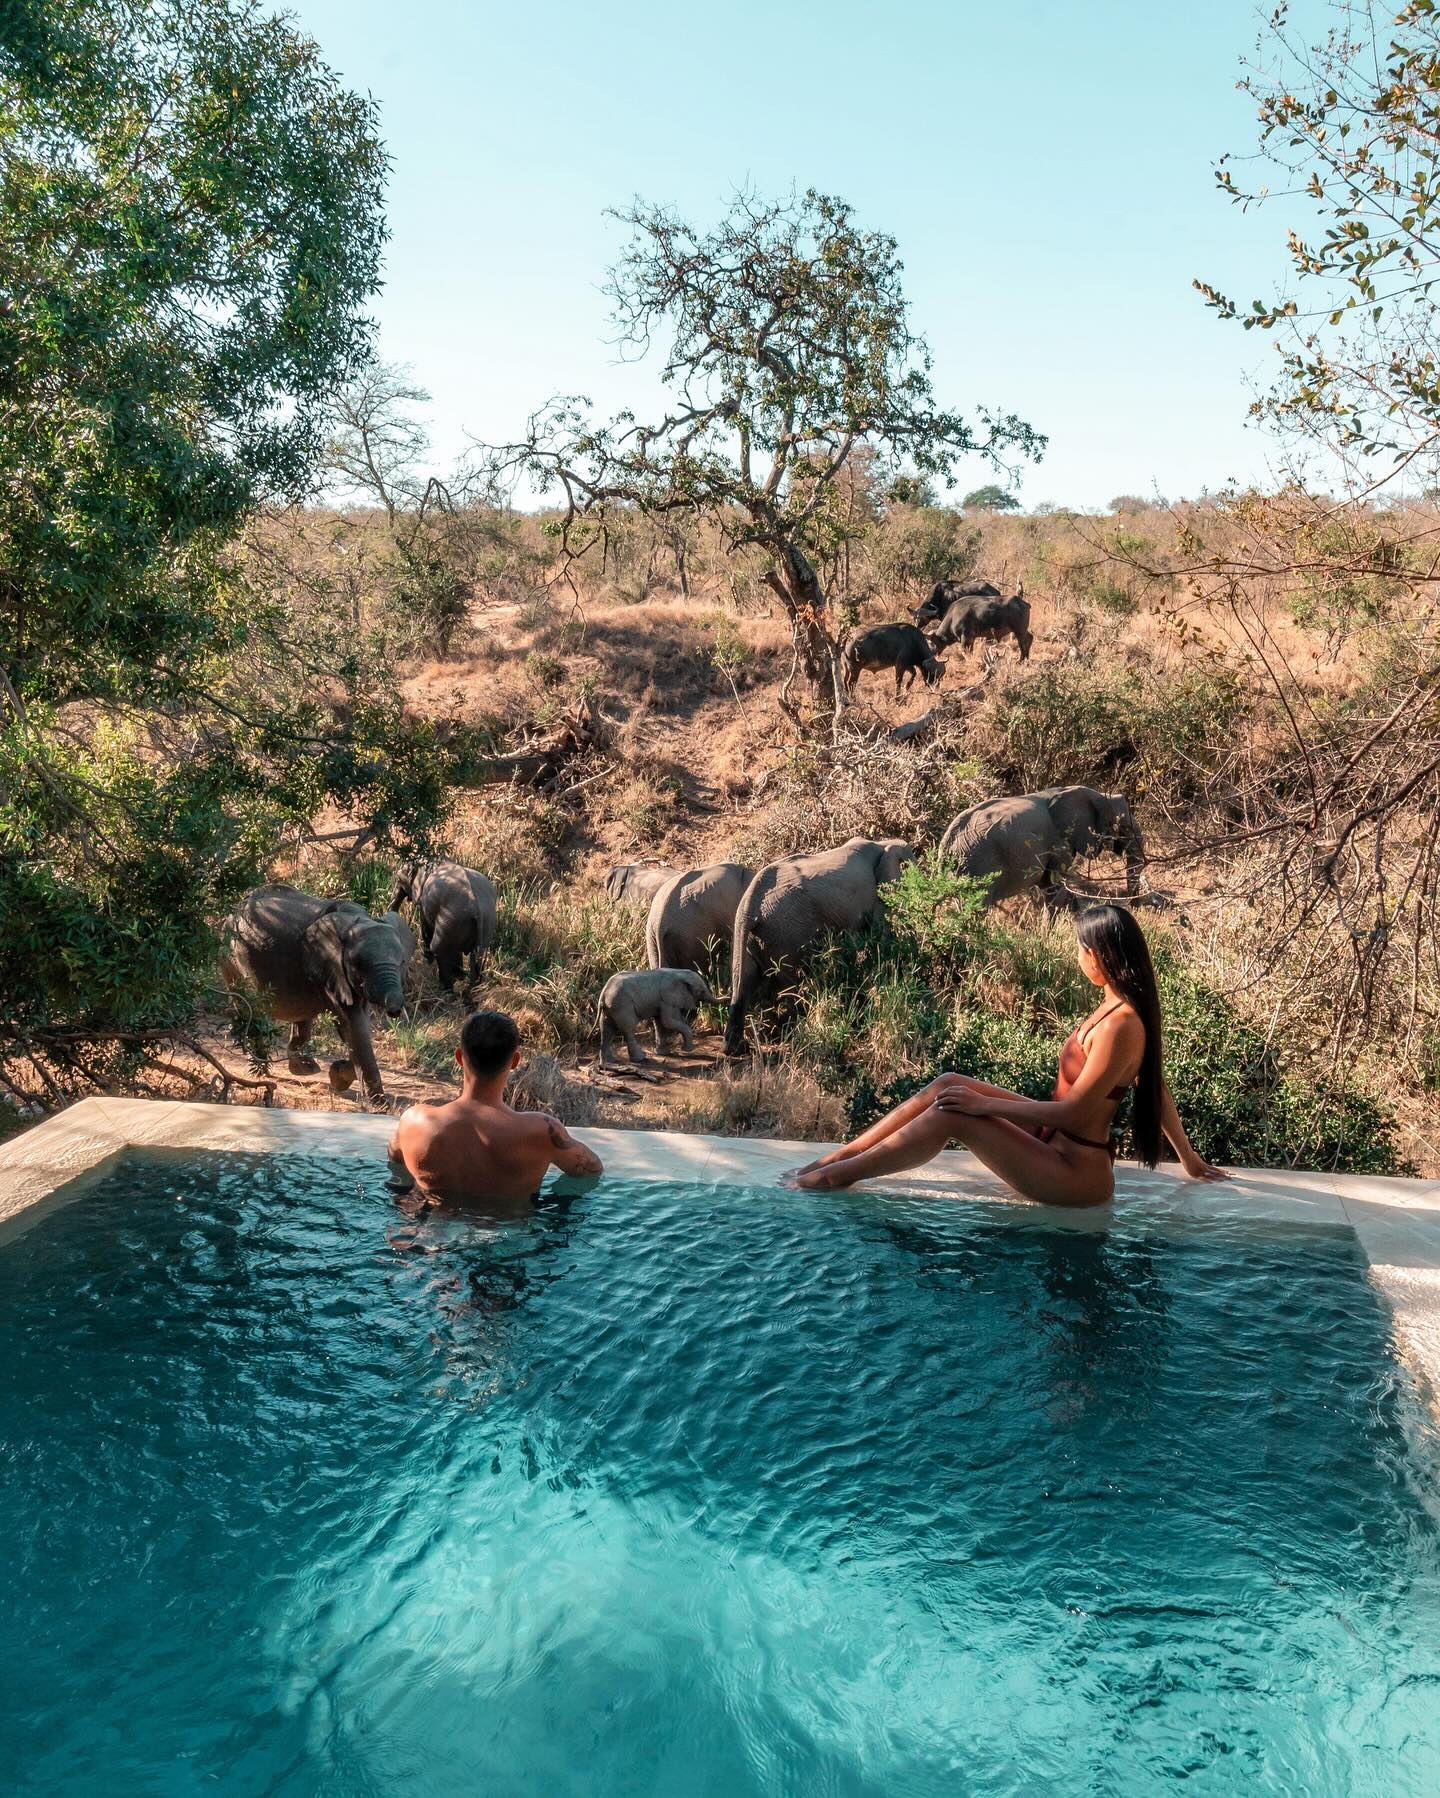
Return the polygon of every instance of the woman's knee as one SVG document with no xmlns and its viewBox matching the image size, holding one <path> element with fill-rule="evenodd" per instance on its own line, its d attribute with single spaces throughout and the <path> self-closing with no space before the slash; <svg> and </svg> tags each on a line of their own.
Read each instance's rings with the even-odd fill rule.
<svg viewBox="0 0 1440 1798">
<path fill-rule="evenodd" d="M 933 1079 L 925 1090 L 927 1095 L 932 1101 L 945 1093 L 970 1084 L 969 1077 L 956 1073 L 946 1072 L 940 1074 Z"/>
</svg>

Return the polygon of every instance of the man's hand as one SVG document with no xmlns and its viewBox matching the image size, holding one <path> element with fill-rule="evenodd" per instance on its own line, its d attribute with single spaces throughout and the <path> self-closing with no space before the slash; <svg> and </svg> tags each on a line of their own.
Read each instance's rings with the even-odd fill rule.
<svg viewBox="0 0 1440 1798">
<path fill-rule="evenodd" d="M 574 1177 L 594 1177 L 603 1173 L 603 1164 L 593 1151 L 571 1137 L 557 1118 L 546 1114 L 544 1119 L 548 1132 L 552 1164 L 565 1174 Z"/>
</svg>

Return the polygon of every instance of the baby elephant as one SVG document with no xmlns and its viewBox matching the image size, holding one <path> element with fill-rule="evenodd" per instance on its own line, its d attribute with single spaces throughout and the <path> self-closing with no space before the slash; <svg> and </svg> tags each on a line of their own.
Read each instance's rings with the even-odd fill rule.
<svg viewBox="0 0 1440 1798">
<path fill-rule="evenodd" d="M 710 992 L 704 980 L 694 971 L 662 968 L 621 972 L 611 976 L 601 993 L 598 1008 L 601 1064 L 610 1058 L 617 1034 L 624 1038 L 630 1061 L 638 1063 L 648 1060 L 635 1035 L 639 1022 L 654 1022 L 657 1048 L 663 1049 L 663 1033 L 669 1032 L 680 1036 L 683 1052 L 688 1054 L 694 1045 L 690 1022 L 700 1005 L 722 1005 L 726 1002 Z"/>
<path fill-rule="evenodd" d="M 426 960 L 434 961 L 441 986 L 452 990 L 464 971 L 467 958 L 469 982 L 473 984 L 494 941 L 497 925 L 497 901 L 494 887 L 485 875 L 451 861 L 442 860 L 428 863 L 406 862 L 397 870 L 390 903 L 393 910 L 406 900 L 414 903 Z"/>
<path fill-rule="evenodd" d="M 861 671 L 894 670 L 897 697 L 901 694 L 902 682 L 912 687 L 917 672 L 931 686 L 937 685 L 943 677 L 944 663 L 935 656 L 925 634 L 914 625 L 898 622 L 852 632 L 846 641 L 842 653 L 842 673 L 847 692 L 853 691 Z"/>
</svg>

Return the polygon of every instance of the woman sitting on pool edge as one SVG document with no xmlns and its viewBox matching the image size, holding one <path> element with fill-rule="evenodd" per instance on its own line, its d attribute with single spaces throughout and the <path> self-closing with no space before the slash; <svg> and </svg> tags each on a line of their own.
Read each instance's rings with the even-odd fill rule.
<svg viewBox="0 0 1440 1798">
<path fill-rule="evenodd" d="M 1163 1133 L 1191 1179 L 1214 1180 L 1228 1177 L 1200 1157 L 1189 1142 L 1163 1078 L 1160 1005 L 1152 961 L 1141 927 L 1126 909 L 1099 904 L 1083 911 L 1076 920 L 1079 965 L 1088 980 L 1104 990 L 1104 1003 L 1072 1033 L 1062 1049 L 1054 1096 L 1039 1102 L 959 1074 L 943 1074 L 850 1143 L 785 1176 L 784 1185 L 806 1189 L 831 1189 L 920 1166 L 956 1139 L 1025 1199 L 1052 1205 L 1089 1206 L 1113 1198 L 1114 1118 L 1127 1089 L 1134 1087 L 1133 1133 L 1140 1160 L 1152 1168 L 1159 1161 Z"/>
</svg>

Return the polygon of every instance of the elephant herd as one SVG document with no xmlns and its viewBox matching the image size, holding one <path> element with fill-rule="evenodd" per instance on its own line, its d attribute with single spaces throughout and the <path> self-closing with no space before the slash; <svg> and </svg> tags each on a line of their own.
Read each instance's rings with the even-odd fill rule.
<svg viewBox="0 0 1440 1798">
<path fill-rule="evenodd" d="M 880 918 L 884 887 L 897 879 L 916 851 L 902 840 L 855 838 L 830 849 L 780 858 L 757 870 L 730 861 L 685 871 L 632 863 L 610 870 L 604 888 L 615 902 L 646 907 L 646 970 L 623 970 L 608 979 L 596 1006 L 603 1061 L 622 1039 L 633 1062 L 645 1059 L 635 1031 L 644 1022 L 692 1047 L 691 1021 L 701 1005 L 727 1005 L 726 1054 L 744 1054 L 747 1022 L 764 994 L 802 971 L 830 933 L 865 930 Z M 317 1017 L 333 1015 L 348 1054 L 328 1070 L 333 1090 L 346 1091 L 358 1074 L 371 1101 L 385 1097 L 368 1023 L 372 1006 L 396 1016 L 403 1007 L 405 971 L 418 946 L 448 989 L 466 972 L 473 983 L 495 938 L 496 892 L 487 876 L 452 861 L 403 864 L 394 880 L 390 909 L 378 919 L 352 901 L 327 901 L 279 884 L 252 890 L 227 922 L 223 972 L 228 986 L 255 988 L 277 1021 L 289 1024 L 288 1066 L 296 1074 L 320 1071 L 306 1048 Z M 1128 893 L 1135 895 L 1145 849 L 1124 796 L 1073 786 L 985 801 L 957 815 L 941 839 L 941 851 L 958 871 L 986 884 L 987 905 L 1030 889 L 1051 893 L 1077 858 L 1108 851 L 1125 858 Z M 726 942 L 730 947 L 729 999 L 713 994 L 704 978 Z M 412 907 L 419 941 L 398 909 Z"/>
</svg>

